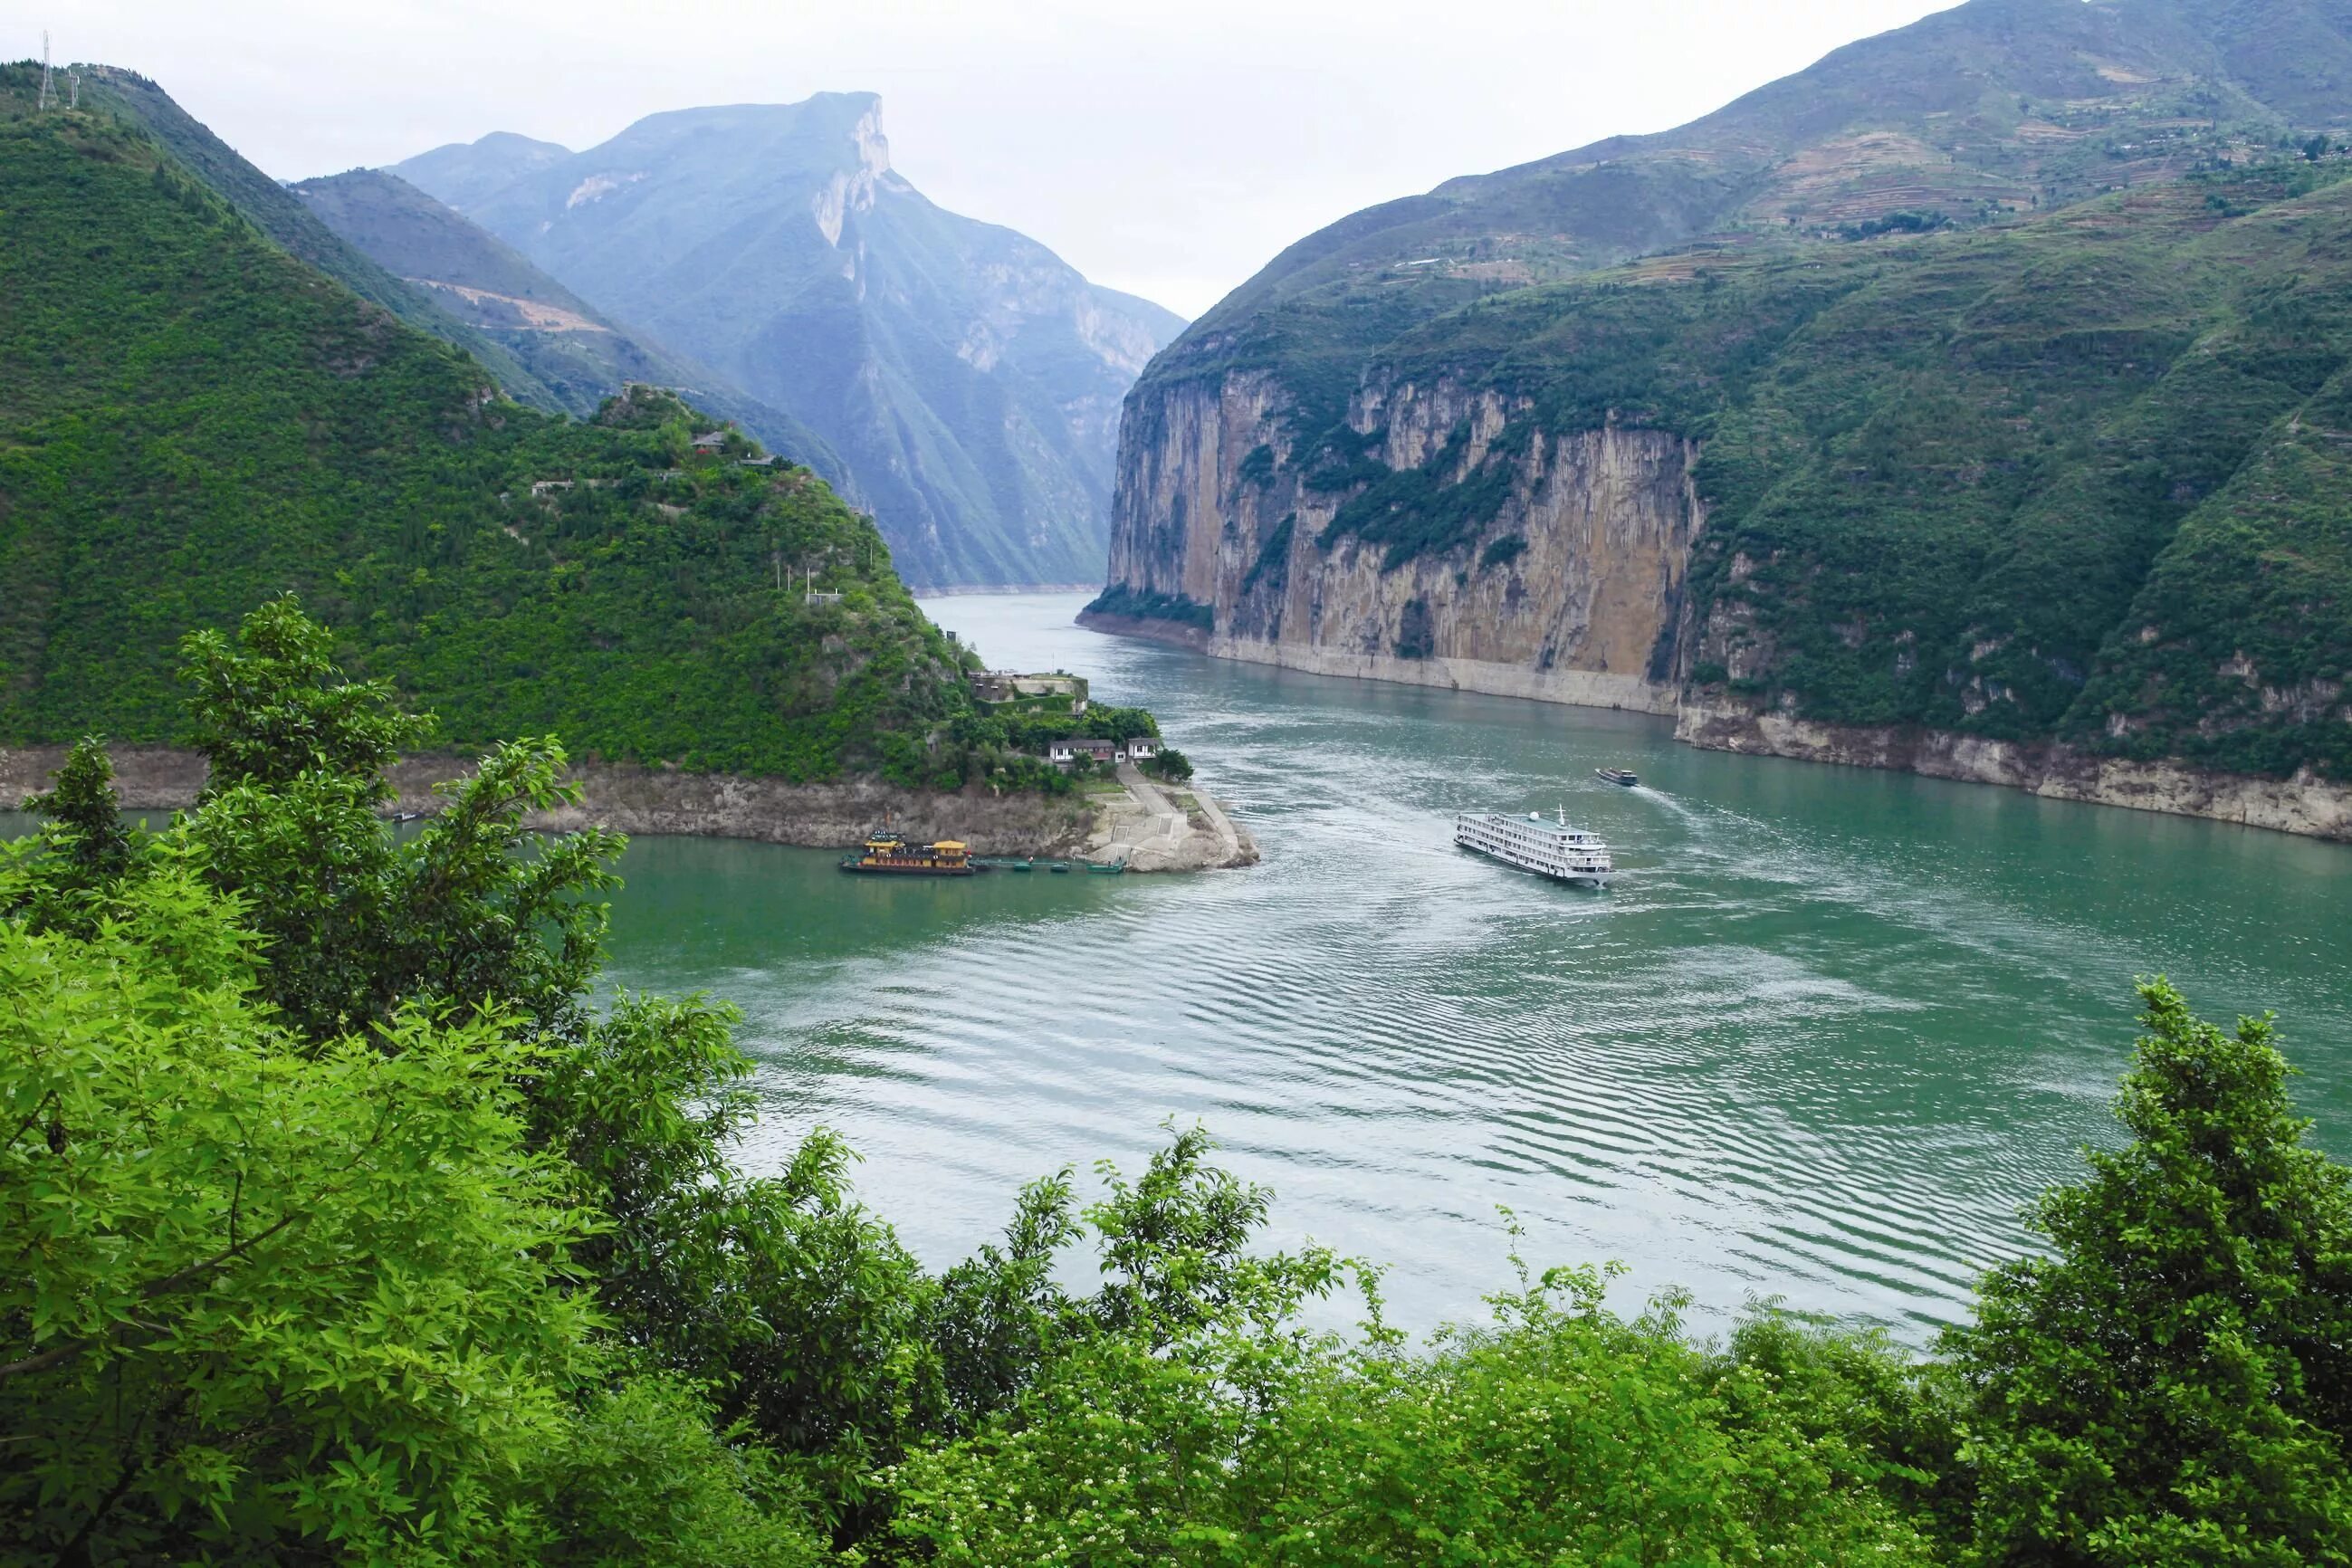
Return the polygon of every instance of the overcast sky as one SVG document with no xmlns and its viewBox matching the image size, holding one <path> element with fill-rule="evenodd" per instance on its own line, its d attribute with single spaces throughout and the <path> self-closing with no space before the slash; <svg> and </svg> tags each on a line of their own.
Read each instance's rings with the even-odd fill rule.
<svg viewBox="0 0 2352 1568">
<path fill-rule="evenodd" d="M 1938 0 L 1822 0 L 1786 6 L 1745 0 L 1431 0 L 1293 4 L 1281 0 L 718 0 L 661 5 L 585 0 L 25 0 L 0 21 L 0 52 L 37 57 L 42 26 L 54 32 L 56 58 L 119 64 L 154 78 L 186 109 L 269 174 L 287 179 L 393 162 L 436 145 L 506 129 L 586 149 L 650 111 L 717 103 L 794 100 L 825 89 L 879 91 L 897 169 L 940 205 L 1027 232 L 1096 279 L 1196 316 L 1289 242 L 1359 207 L 1618 133 L 1667 129 L 1857 38 L 1943 8 Z"/>
</svg>

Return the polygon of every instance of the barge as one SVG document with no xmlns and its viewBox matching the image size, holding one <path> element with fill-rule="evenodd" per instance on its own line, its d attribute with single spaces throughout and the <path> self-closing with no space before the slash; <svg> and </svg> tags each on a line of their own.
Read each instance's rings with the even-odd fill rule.
<svg viewBox="0 0 2352 1568">
<path fill-rule="evenodd" d="M 1563 882 L 1604 887 L 1616 876 L 1608 846 L 1595 834 L 1566 825 L 1563 809 L 1556 823 L 1545 820 L 1538 812 L 1520 816 L 1494 813 L 1462 813 L 1457 816 L 1454 843 L 1503 863 Z"/>
<path fill-rule="evenodd" d="M 857 851 L 839 862 L 843 872 L 927 876 L 970 876 L 976 872 L 966 842 L 945 840 L 926 844 L 911 844 L 897 832 L 884 830 L 869 835 Z"/>
</svg>

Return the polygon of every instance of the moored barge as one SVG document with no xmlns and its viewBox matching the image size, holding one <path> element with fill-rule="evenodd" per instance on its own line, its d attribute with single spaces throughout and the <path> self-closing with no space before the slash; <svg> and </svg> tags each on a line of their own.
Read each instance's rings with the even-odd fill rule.
<svg viewBox="0 0 2352 1568">
<path fill-rule="evenodd" d="M 966 842 L 947 839 L 927 844 L 912 844 L 896 832 L 885 830 L 870 834 L 857 851 L 839 862 L 842 871 L 853 873 L 933 876 L 971 876 L 975 870 Z"/>
</svg>

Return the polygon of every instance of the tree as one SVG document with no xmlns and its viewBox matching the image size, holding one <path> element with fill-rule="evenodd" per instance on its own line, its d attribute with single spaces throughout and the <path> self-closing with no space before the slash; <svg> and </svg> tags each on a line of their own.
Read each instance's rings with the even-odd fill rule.
<svg viewBox="0 0 2352 1568">
<path fill-rule="evenodd" d="M 1976 1322 L 1950 1331 L 1946 1344 L 1972 1395 L 1971 1436 L 1963 1455 L 1977 1471 L 1976 1545 L 1987 1563 L 2084 1564 L 2228 1563 L 2274 1565 L 2352 1563 L 2352 1189 L 2347 1172 L 2303 1142 L 2308 1122 L 2294 1115 L 2270 1019 L 2241 1019 L 2233 1035 L 2200 1021 L 2161 977 L 2140 986 L 2145 1030 L 2115 1110 L 2132 1139 L 2122 1150 L 2089 1152 L 2090 1179 L 2046 1194 L 2032 1215 L 2051 1253 L 1995 1268 L 1983 1281 Z"/>
<path fill-rule="evenodd" d="M 550 1269 L 553 1251 L 585 1224 L 555 1163 L 520 1151 L 515 1049 L 492 1016 L 442 1023 L 412 1011 L 387 1022 L 383 1044 L 345 1037 L 321 1047 L 288 1035 L 257 1002 L 257 942 L 236 924 L 237 906 L 172 863 L 119 891 L 104 929 L 89 939 L 0 921 L 0 1561 L 280 1561 L 348 1555 L 457 1561 L 495 1554 L 517 1541 L 512 1478 L 566 1426 L 565 1390 L 592 1371 L 593 1302 Z"/>
<path fill-rule="evenodd" d="M 430 715 L 410 715 L 398 708 L 388 682 L 346 682 L 332 662 L 333 634 L 303 614 L 295 596 L 287 594 L 245 616 L 234 644 L 216 630 L 193 632 L 182 641 L 183 679 L 193 689 L 188 706 L 197 746 L 209 764 L 208 795 L 242 784 L 284 784 L 310 773 L 373 785 L 378 798 L 386 798 L 382 774 L 403 752 L 430 740 L 436 727 Z"/>
<path fill-rule="evenodd" d="M 1193 770 L 1189 761 L 1181 752 L 1171 747 L 1164 747 L 1141 764 L 1143 771 L 1172 782 L 1181 783 L 1192 779 Z"/>
<path fill-rule="evenodd" d="M 215 632 L 193 633 L 183 644 L 194 721 L 212 773 L 189 828 L 215 886 L 242 898 L 248 921 L 269 941 L 263 988 L 298 1030 L 317 1039 L 387 1019 L 409 1003 L 514 1008 L 544 1030 L 579 1030 L 583 999 L 601 963 L 605 908 L 593 897 L 616 882 L 608 867 L 625 841 L 601 828 L 541 839 L 524 856 L 525 814 L 577 803 L 562 747 L 552 736 L 499 744 L 470 778 L 438 786 L 446 804 L 412 840 L 399 840 L 376 814 L 394 795 L 384 773 L 402 750 L 430 736 L 431 720 L 402 712 L 383 682 L 347 682 L 331 658 L 332 637 L 287 596 L 247 616 L 234 644 Z"/>
<path fill-rule="evenodd" d="M 60 929 L 88 933 L 99 914 L 106 889 L 121 878 L 146 846 L 145 835 L 124 827 L 112 784 L 113 769 L 99 737 L 87 736 L 72 746 L 51 790 L 28 795 L 22 809 L 47 819 L 37 839 L 15 851 L 19 872 L 11 894 L 0 899 L 0 913 L 18 913 L 34 931 Z"/>
</svg>

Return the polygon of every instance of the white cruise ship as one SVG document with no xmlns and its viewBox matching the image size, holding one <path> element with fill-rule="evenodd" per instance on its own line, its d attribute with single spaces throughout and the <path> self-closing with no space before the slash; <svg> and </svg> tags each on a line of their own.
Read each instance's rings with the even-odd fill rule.
<svg viewBox="0 0 2352 1568">
<path fill-rule="evenodd" d="M 1521 816 L 1489 813 L 1458 814 L 1454 839 L 1457 844 L 1516 867 L 1559 880 L 1603 887 L 1616 875 L 1608 847 L 1597 835 L 1567 826 L 1563 809 L 1557 822 L 1548 821 L 1536 812 Z"/>
</svg>

